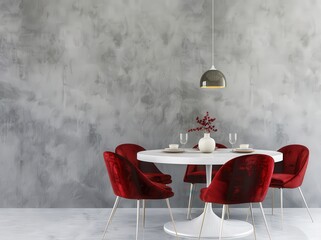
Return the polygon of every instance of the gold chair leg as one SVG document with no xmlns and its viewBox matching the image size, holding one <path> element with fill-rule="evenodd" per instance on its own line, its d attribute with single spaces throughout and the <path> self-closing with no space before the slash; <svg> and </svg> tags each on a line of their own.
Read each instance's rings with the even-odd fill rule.
<svg viewBox="0 0 321 240">
<path fill-rule="evenodd" d="M 145 200 L 142 200 L 143 206 L 143 217 L 142 215 L 143 228 L 145 228 L 145 211 L 146 213 L 145 208 Z"/>
<path fill-rule="evenodd" d="M 208 203 L 205 203 L 205 205 L 203 215 L 202 222 L 199 235 L 198 240 L 200 240 L 203 227 L 205 219 L 207 209 Z"/>
<path fill-rule="evenodd" d="M 255 240 L 256 240 L 256 230 L 255 225 L 253 211 L 253 207 L 251 202 L 250 205 L 250 210 L 252 222 L 254 235 Z"/>
<path fill-rule="evenodd" d="M 229 205 L 226 205 L 226 211 L 227 219 L 230 219 L 230 212 Z"/>
<path fill-rule="evenodd" d="M 137 200 L 137 212 L 136 227 L 136 240 L 138 240 L 139 226 L 140 211 L 140 200 Z"/>
<path fill-rule="evenodd" d="M 304 196 L 302 191 L 300 187 L 298 187 L 299 191 L 304 202 L 306 208 L 310 217 L 312 222 L 314 222 L 311 214 L 307 204 Z"/>
<path fill-rule="evenodd" d="M 272 188 L 272 215 L 274 215 L 274 188 Z"/>
<path fill-rule="evenodd" d="M 169 201 L 168 197 L 166 200 L 167 206 L 169 210 L 170 216 L 172 221 L 176 236 L 176 239 L 178 239 L 178 236 L 175 222 L 173 216 Z"/>
<path fill-rule="evenodd" d="M 222 213 L 222 217 L 220 227 L 219 236 L 219 240 L 221 240 L 222 239 L 223 225 L 226 208 L 226 206 L 224 203 Z"/>
<path fill-rule="evenodd" d="M 191 219 L 191 214 L 192 204 L 193 192 L 195 187 L 194 184 L 191 184 L 190 187 L 189 199 L 188 206 L 187 219 Z"/>
<path fill-rule="evenodd" d="M 246 221 L 247 223 L 249 216 L 251 213 L 250 205 L 247 212 Z"/>
<path fill-rule="evenodd" d="M 113 208 L 110 215 L 105 228 L 103 233 L 102 240 L 106 239 L 105 238 L 105 236 L 107 232 L 108 227 L 111 222 L 114 215 L 118 206 L 120 199 L 120 198 L 121 197 L 117 196 L 115 201 L 114 204 Z"/>
<path fill-rule="evenodd" d="M 281 216 L 282 228 L 283 226 L 283 221 L 284 223 L 283 218 L 283 190 L 284 189 L 280 188 L 280 204 L 281 212 Z"/>
<path fill-rule="evenodd" d="M 260 204 L 259 202 L 260 207 L 263 217 L 267 232 L 268 232 L 269 238 L 271 240 L 271 236 L 270 233 L 266 219 L 263 208 L 261 201 Z"/>
</svg>

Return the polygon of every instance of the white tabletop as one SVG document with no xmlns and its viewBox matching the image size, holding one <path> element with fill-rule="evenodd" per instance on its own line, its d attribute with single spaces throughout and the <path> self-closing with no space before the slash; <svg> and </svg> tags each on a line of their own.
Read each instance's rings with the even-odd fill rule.
<svg viewBox="0 0 321 240">
<path fill-rule="evenodd" d="M 187 149 L 182 153 L 165 153 L 162 148 L 157 150 L 149 150 L 140 152 L 137 154 L 137 158 L 142 161 L 148 162 L 170 164 L 180 164 L 184 165 L 188 164 L 203 165 L 223 165 L 228 161 L 236 157 L 243 156 L 249 154 L 263 154 L 271 156 L 275 162 L 283 161 L 283 154 L 280 152 L 268 150 L 256 150 L 251 153 L 238 153 L 232 152 L 232 149 L 217 149 L 212 153 L 202 153 L 198 150 L 194 149 Z"/>
</svg>

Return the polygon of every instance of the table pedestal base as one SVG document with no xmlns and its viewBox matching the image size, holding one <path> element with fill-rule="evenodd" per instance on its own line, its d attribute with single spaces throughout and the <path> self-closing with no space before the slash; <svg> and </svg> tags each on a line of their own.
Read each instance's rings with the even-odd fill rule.
<svg viewBox="0 0 321 240">
<path fill-rule="evenodd" d="M 222 238 L 225 239 L 238 238 L 247 236 L 253 233 L 253 226 L 247 222 L 243 221 L 235 220 L 224 220 L 223 227 L 223 231 Z M 204 211 L 200 216 L 196 218 L 189 221 L 176 221 L 176 226 L 177 232 L 179 237 L 194 238 L 198 238 L 203 218 Z M 208 204 L 208 209 L 207 209 L 205 218 L 201 238 L 219 238 L 219 231 L 221 220 L 212 210 L 211 204 Z M 175 236 L 175 231 L 172 222 L 169 222 L 164 225 L 165 232 L 171 235 Z"/>
</svg>

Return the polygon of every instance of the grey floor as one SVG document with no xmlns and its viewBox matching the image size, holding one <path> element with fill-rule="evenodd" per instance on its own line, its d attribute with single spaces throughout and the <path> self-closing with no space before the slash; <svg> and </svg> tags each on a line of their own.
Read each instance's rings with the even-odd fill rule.
<svg viewBox="0 0 321 240">
<path fill-rule="evenodd" d="M 65 240 L 70 239 L 85 240 L 100 239 L 105 225 L 111 209 L 0 209 L 0 240 Z M 284 225 L 282 226 L 281 222 L 280 209 L 276 209 L 273 216 L 270 209 L 265 209 L 267 219 L 272 235 L 272 239 L 283 240 L 283 239 L 300 240 L 321 240 L 321 209 L 311 209 L 314 219 L 314 223 L 312 223 L 305 209 L 292 209 L 284 209 Z M 120 208 L 117 211 L 114 219 L 110 226 L 106 239 L 118 240 L 116 239 L 135 239 L 136 209 Z M 165 240 L 175 238 L 168 235 L 163 231 L 163 224 L 171 219 L 170 218 L 167 209 L 154 209 L 147 209 L 146 216 L 146 228 L 140 230 L 139 239 Z M 267 235 L 259 209 L 255 208 L 254 213 L 257 231 L 257 239 L 268 239 Z M 238 208 L 231 208 L 231 218 L 245 220 L 246 216 L 246 209 Z M 176 221 L 185 219 L 186 213 L 186 209 L 181 208 L 172 210 Z M 200 213 L 202 209 L 196 209 L 193 213 L 194 218 Z M 241 239 L 254 239 L 254 235 Z M 220 214 L 220 209 L 214 209 L 216 213 Z"/>
</svg>

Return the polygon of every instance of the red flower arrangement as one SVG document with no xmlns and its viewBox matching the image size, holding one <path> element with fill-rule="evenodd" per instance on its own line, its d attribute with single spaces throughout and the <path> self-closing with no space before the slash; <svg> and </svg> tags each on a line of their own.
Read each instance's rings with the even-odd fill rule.
<svg viewBox="0 0 321 240">
<path fill-rule="evenodd" d="M 206 115 L 201 119 L 198 117 L 196 117 L 196 120 L 199 125 L 200 123 L 200 126 L 195 128 L 189 129 L 188 132 L 200 131 L 204 131 L 208 133 L 212 132 L 211 131 L 215 132 L 218 130 L 214 127 L 216 126 L 213 124 L 216 119 L 217 118 L 212 118 L 209 116 L 209 112 L 206 112 Z"/>
</svg>

